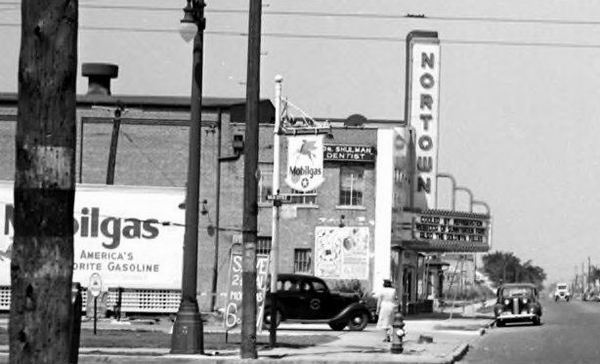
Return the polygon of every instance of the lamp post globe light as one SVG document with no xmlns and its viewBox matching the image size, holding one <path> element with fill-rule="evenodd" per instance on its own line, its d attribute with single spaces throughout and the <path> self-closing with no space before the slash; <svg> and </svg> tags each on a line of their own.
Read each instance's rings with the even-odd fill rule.
<svg viewBox="0 0 600 364">
<path fill-rule="evenodd" d="M 189 144 L 185 210 L 185 232 L 184 239 L 181 301 L 174 325 L 171 341 L 171 354 L 194 354 L 203 353 L 203 327 L 197 300 L 197 272 L 198 238 L 200 157 L 201 145 L 201 124 L 203 61 L 203 35 L 205 26 L 204 11 L 205 4 L 203 0 L 187 0 L 181 25 L 180 32 L 183 39 L 189 42 L 193 37 L 193 62 L 190 113 Z"/>
</svg>

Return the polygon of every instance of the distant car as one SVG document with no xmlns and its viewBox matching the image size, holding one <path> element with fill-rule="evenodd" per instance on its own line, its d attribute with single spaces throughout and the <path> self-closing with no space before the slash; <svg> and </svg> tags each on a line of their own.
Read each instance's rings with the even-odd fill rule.
<svg viewBox="0 0 600 364">
<path fill-rule="evenodd" d="M 535 285 L 528 283 L 513 283 L 501 285 L 497 291 L 497 300 L 494 306 L 495 321 L 497 327 L 503 327 L 508 322 L 531 322 L 535 325 L 541 325 L 542 307 L 538 298 L 538 292 Z"/>
<path fill-rule="evenodd" d="M 568 302 L 570 301 L 571 295 L 569 291 L 568 284 L 564 283 L 558 283 L 555 290 L 554 294 L 554 298 L 556 302 L 560 300 L 564 300 Z"/>
<path fill-rule="evenodd" d="M 335 331 L 343 330 L 346 326 L 351 331 L 361 331 L 366 327 L 371 318 L 370 310 L 361 299 L 358 294 L 331 292 L 323 280 L 314 276 L 298 274 L 279 274 L 277 285 L 277 314 L 274 325 L 279 325 L 281 321 L 308 323 L 327 323 Z M 271 294 L 267 292 L 263 321 L 265 327 L 269 328 L 271 324 Z"/>
</svg>

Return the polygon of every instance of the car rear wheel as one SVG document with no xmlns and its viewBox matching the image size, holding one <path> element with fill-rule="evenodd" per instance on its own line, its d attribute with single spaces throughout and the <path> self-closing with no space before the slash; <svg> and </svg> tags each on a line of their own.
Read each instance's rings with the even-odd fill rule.
<svg viewBox="0 0 600 364">
<path fill-rule="evenodd" d="M 537 316 L 532 319 L 534 320 L 532 320 L 534 325 L 539 326 L 541 324 L 541 320 L 539 316 Z"/>
<path fill-rule="evenodd" d="M 346 323 L 344 322 L 330 322 L 329 325 L 331 329 L 335 331 L 339 331 L 343 330 L 346 326 Z"/>
<path fill-rule="evenodd" d="M 505 325 L 505 323 L 503 321 L 499 320 L 496 321 L 496 326 L 499 327 L 504 327 Z"/>
<path fill-rule="evenodd" d="M 270 307 L 266 307 L 265 310 L 263 325 L 266 329 L 270 329 L 271 325 L 271 312 Z M 282 316 L 280 311 L 278 309 L 276 313 L 275 327 L 277 328 L 280 324 Z"/>
<path fill-rule="evenodd" d="M 369 318 L 368 314 L 364 312 L 354 312 L 350 317 L 350 321 L 349 319 L 348 326 L 349 330 L 354 331 L 362 331 L 367 326 Z"/>
</svg>

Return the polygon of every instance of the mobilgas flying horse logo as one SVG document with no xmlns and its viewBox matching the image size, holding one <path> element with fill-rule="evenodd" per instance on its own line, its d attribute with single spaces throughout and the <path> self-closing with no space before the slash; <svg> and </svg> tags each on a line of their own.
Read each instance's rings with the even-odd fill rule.
<svg viewBox="0 0 600 364">
<path fill-rule="evenodd" d="M 288 162 L 287 175 L 285 180 L 287 185 L 293 189 L 302 192 L 307 192 L 312 191 L 319 187 L 324 181 L 323 174 L 323 135 L 310 135 L 308 136 L 294 136 L 288 137 Z"/>
</svg>

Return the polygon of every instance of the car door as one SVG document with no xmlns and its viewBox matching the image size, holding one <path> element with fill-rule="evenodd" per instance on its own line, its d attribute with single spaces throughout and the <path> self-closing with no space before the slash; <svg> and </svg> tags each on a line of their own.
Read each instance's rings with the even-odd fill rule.
<svg viewBox="0 0 600 364">
<path fill-rule="evenodd" d="M 304 300 L 300 293 L 300 283 L 297 277 L 290 276 L 279 279 L 277 295 L 278 299 L 278 305 L 284 313 L 287 319 L 298 319 L 303 316 L 302 311 L 303 313 Z"/>
<path fill-rule="evenodd" d="M 332 311 L 333 310 L 330 293 L 324 282 L 318 279 L 312 278 L 307 278 L 302 282 L 301 289 L 306 297 L 305 306 L 305 310 L 306 318 L 309 319 L 322 320 L 331 318 L 333 316 Z"/>
</svg>

